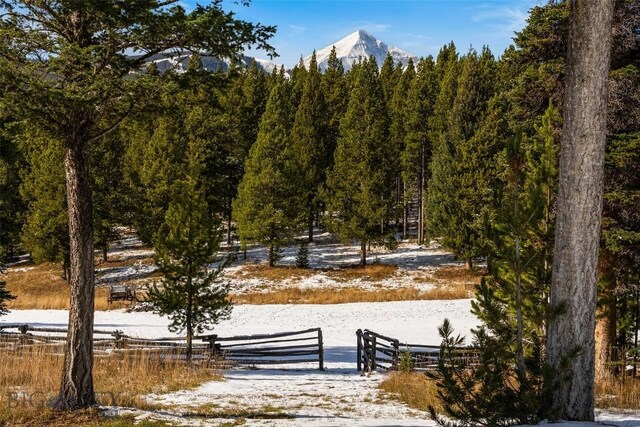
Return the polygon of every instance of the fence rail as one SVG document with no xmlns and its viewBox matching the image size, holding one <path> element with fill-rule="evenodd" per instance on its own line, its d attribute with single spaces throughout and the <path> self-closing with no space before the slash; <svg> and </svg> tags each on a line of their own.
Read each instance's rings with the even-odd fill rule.
<svg viewBox="0 0 640 427">
<path fill-rule="evenodd" d="M 432 345 L 402 343 L 398 339 L 386 336 L 367 329 L 363 330 L 359 329 L 356 331 L 357 343 L 357 371 L 397 370 L 405 363 L 407 368 L 422 371 L 433 370 L 437 368 L 440 354 L 440 347 Z M 477 353 L 473 348 L 461 347 L 456 352 L 456 357 L 470 364 L 477 363 Z"/>
<path fill-rule="evenodd" d="M 319 370 L 324 370 L 324 348 L 322 331 L 319 327 L 306 330 L 268 334 L 221 337 L 213 334 L 195 337 L 192 344 L 192 353 L 195 360 L 209 360 L 213 359 L 226 366 L 243 366 L 318 363 Z M 148 339 L 129 336 L 118 330 L 112 331 L 94 330 L 93 342 L 95 355 L 100 356 L 137 351 L 156 355 L 166 358 L 179 358 L 186 354 L 186 338 L 171 337 Z M 44 348 L 61 353 L 66 342 L 67 329 L 42 327 L 23 324 L 0 324 L 0 349 L 13 350 L 32 348 Z"/>
</svg>

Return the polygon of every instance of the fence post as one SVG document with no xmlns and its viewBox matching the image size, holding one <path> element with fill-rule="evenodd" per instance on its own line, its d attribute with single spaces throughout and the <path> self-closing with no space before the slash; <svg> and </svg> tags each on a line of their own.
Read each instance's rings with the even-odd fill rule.
<svg viewBox="0 0 640 427">
<path fill-rule="evenodd" d="M 393 346 L 395 351 L 392 360 L 392 369 L 398 370 L 398 363 L 400 356 L 399 344 L 399 340 L 395 339 L 392 343 Z"/>
<path fill-rule="evenodd" d="M 121 349 L 125 348 L 125 337 L 122 331 L 116 330 L 115 331 L 111 333 L 114 338 L 114 348 L 117 349 Z"/>
<path fill-rule="evenodd" d="M 370 371 L 375 371 L 377 368 L 376 364 L 377 344 L 377 339 L 375 334 L 372 334 L 371 350 L 370 359 L 370 365 L 371 363 Z"/>
<path fill-rule="evenodd" d="M 323 336 L 322 331 L 319 327 L 318 331 L 318 335 L 319 353 L 319 369 L 320 371 L 324 371 L 324 355 L 323 340 Z"/>
<path fill-rule="evenodd" d="M 357 371 L 360 372 L 362 371 L 362 331 L 363 330 L 359 329 L 356 331 L 357 341 Z"/>
<path fill-rule="evenodd" d="M 216 354 L 216 344 L 215 342 L 217 338 L 217 334 L 212 334 L 207 337 L 207 339 L 209 344 L 210 358 L 214 358 Z"/>
<path fill-rule="evenodd" d="M 22 345 L 27 345 L 29 344 L 29 340 L 27 334 L 30 326 L 25 324 L 23 325 L 18 326 L 18 330 L 21 332 L 20 343 Z"/>
</svg>

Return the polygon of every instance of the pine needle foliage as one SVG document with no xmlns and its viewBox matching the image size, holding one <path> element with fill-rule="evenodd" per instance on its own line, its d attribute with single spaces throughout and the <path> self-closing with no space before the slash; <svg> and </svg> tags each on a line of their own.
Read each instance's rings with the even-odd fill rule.
<svg viewBox="0 0 640 427">
<path fill-rule="evenodd" d="M 199 178 L 202 168 L 202 163 L 198 156 L 197 142 L 191 141 L 189 148 L 189 171 L 184 179 L 177 181 L 172 188 L 172 197 L 165 218 L 165 223 L 156 234 L 154 245 L 156 253 L 156 262 L 163 275 L 161 283 L 152 285 L 148 292 L 148 298 L 155 313 L 169 317 L 171 321 L 169 328 L 172 332 L 182 333 L 186 330 L 187 342 L 186 358 L 191 359 L 193 336 L 213 328 L 219 321 L 228 317 L 231 310 L 231 303 L 227 298 L 229 285 L 220 281 L 220 275 L 226 263 L 222 262 L 216 267 L 211 267 L 218 262 L 217 255 L 220 237 L 219 224 L 209 215 L 205 198 Z"/>
<path fill-rule="evenodd" d="M 0 316 L 6 315 L 9 312 L 6 305 L 7 301 L 15 299 L 15 298 L 6 288 L 6 283 L 0 279 Z M 0 265 L 0 276 L 6 272 L 4 266 Z"/>
<path fill-rule="evenodd" d="M 472 312 L 483 322 L 480 327 L 472 331 L 473 347 L 477 349 L 480 358 L 473 363 L 459 358 L 458 348 L 464 344 L 464 339 L 454 335 L 451 323 L 447 319 L 439 330 L 443 339 L 438 369 L 432 376 L 438 383 L 443 414 L 439 414 L 432 408 L 430 412 L 433 419 L 443 426 L 503 426 L 535 423 L 547 416 L 552 416 L 552 404 L 546 399 L 563 378 L 549 368 L 545 363 L 546 323 L 551 314 L 547 303 L 550 286 L 552 245 L 553 241 L 557 146 L 555 142 L 555 130 L 559 119 L 557 110 L 551 105 L 537 128 L 537 134 L 525 143 L 520 132 L 506 146 L 507 173 L 494 218 L 485 217 L 487 238 L 491 241 L 491 261 L 488 274 L 477 287 L 475 298 L 472 302 Z"/>
<path fill-rule="evenodd" d="M 245 174 L 239 187 L 238 196 L 233 205 L 233 213 L 237 223 L 239 236 L 243 244 L 258 243 L 269 246 L 269 265 L 274 267 L 276 260 L 277 248 L 289 242 L 299 227 L 301 203 L 294 176 L 290 137 L 292 121 L 289 87 L 285 81 L 274 87 L 268 101 L 266 111 L 262 118 L 257 140 L 251 149 L 246 164 Z"/>
<path fill-rule="evenodd" d="M 387 182 L 393 171 L 392 165 L 387 152 L 389 119 L 382 85 L 379 78 L 375 59 L 371 58 L 356 68 L 353 85 L 346 114 L 340 124 L 340 136 L 335 154 L 335 162 L 327 177 L 327 193 L 326 200 L 328 215 L 326 219 L 330 229 L 335 232 L 344 240 L 357 240 L 361 242 L 361 265 L 366 264 L 366 241 L 380 239 L 384 234 L 384 223 L 392 201 L 390 188 L 380 184 Z"/>
</svg>

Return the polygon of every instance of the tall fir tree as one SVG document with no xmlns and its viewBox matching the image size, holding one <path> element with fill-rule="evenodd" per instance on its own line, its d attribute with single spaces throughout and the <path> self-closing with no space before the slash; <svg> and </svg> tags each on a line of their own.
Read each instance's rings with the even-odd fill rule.
<svg viewBox="0 0 640 427">
<path fill-rule="evenodd" d="M 437 78 L 434 59 L 429 56 L 418 63 L 416 76 L 411 83 L 407 94 L 404 139 L 404 149 L 401 155 L 402 165 L 402 173 L 404 186 L 403 193 L 403 238 L 407 239 L 408 229 L 409 204 L 412 199 L 417 199 L 418 207 L 417 239 L 419 243 L 424 243 L 424 228 L 426 187 L 429 176 L 429 166 L 431 158 L 430 119 L 433 113 L 437 87 Z"/>
<path fill-rule="evenodd" d="M 123 169 L 123 157 L 124 145 L 119 134 L 115 133 L 98 140 L 91 148 L 90 156 L 92 160 L 92 186 L 94 201 L 93 205 L 94 211 L 94 230 L 95 248 L 102 252 L 103 261 L 108 261 L 109 244 L 119 237 L 115 226 L 123 223 L 124 218 L 125 206 L 123 195 L 127 190 L 124 184 Z"/>
<path fill-rule="evenodd" d="M 438 154 L 442 155 L 442 160 L 434 158 L 434 162 L 441 161 L 448 168 L 443 173 L 433 177 L 438 179 L 439 194 L 430 200 L 438 210 L 438 220 L 430 222 L 432 228 L 442 239 L 444 245 L 452 249 L 457 256 L 464 259 L 470 269 L 474 258 L 483 254 L 483 246 L 480 220 L 483 206 L 488 202 L 487 195 L 491 189 L 486 184 L 488 174 L 495 173 L 495 161 L 492 156 L 478 151 L 479 147 L 475 138 L 486 112 L 488 103 L 494 92 L 495 61 L 489 50 L 485 48 L 480 56 L 473 50 L 462 59 L 460 73 L 456 86 L 456 95 L 446 121 L 446 129 L 440 134 Z M 430 188 L 436 187 L 436 181 Z"/>
<path fill-rule="evenodd" d="M 430 407 L 431 417 L 443 426 L 465 426 L 469 425 L 498 426 L 536 423 L 543 418 L 553 416 L 552 405 L 548 400 L 549 392 L 557 387 L 562 377 L 561 372 L 550 370 L 545 361 L 546 324 L 550 314 L 548 299 L 550 285 L 555 217 L 553 213 L 557 189 L 557 145 L 553 136 L 557 111 L 550 107 L 541 124 L 537 136 L 524 145 L 520 134 L 507 144 L 504 157 L 507 167 L 497 209 L 493 217 L 485 216 L 486 234 L 491 243 L 492 262 L 489 268 L 489 275 L 477 286 L 475 298 L 472 302 L 472 311 L 482 322 L 480 327 L 472 331 L 473 343 L 479 354 L 479 359 L 473 366 L 460 359 L 456 348 L 465 343 L 462 338 L 454 336 L 451 324 L 446 320 L 440 329 L 443 340 L 437 372 L 429 376 L 437 380 L 445 419 Z"/>
<path fill-rule="evenodd" d="M 251 243 L 259 243 L 267 245 L 269 249 L 269 266 L 275 266 L 278 249 L 292 238 L 300 223 L 299 196 L 293 177 L 294 171 L 294 164 L 291 152 L 291 126 L 290 83 L 284 82 L 274 87 L 269 98 L 266 111 L 261 120 L 257 141 L 251 149 L 246 164 L 246 171 L 238 190 L 238 195 L 233 205 L 233 214 L 237 224 L 239 236 L 243 245 Z"/>
<path fill-rule="evenodd" d="M 348 93 L 347 82 L 345 76 L 344 67 L 341 60 L 337 58 L 335 46 L 331 50 L 326 69 L 322 77 L 322 90 L 324 94 L 327 111 L 327 126 L 326 153 L 328 169 L 333 165 L 334 155 L 338 140 L 340 121 L 346 112 L 349 97 Z"/>
<path fill-rule="evenodd" d="M 218 261 L 216 256 L 219 246 L 220 236 L 219 223 L 210 216 L 204 189 L 202 173 L 205 165 L 204 153 L 206 141 L 196 138 L 189 141 L 186 176 L 173 184 L 170 203 L 165 218 L 165 222 L 156 233 L 154 244 L 156 255 L 156 261 L 163 276 L 161 283 L 150 286 L 148 293 L 148 299 L 155 313 L 168 316 L 171 321 L 168 328 L 173 332 L 186 332 L 186 359 L 191 360 L 194 335 L 212 329 L 215 324 L 229 316 L 231 309 L 231 302 L 227 299 L 228 285 L 220 281 L 220 275 L 224 262 L 218 269 L 209 267 Z"/>
<path fill-rule="evenodd" d="M 314 50 L 310 63 L 309 69 L 305 78 L 302 96 L 296 112 L 291 133 L 291 150 L 297 173 L 296 183 L 299 187 L 299 194 L 303 201 L 303 208 L 306 213 L 309 242 L 313 242 L 313 235 L 314 221 L 320 209 L 320 201 L 319 192 L 325 181 L 326 171 L 330 164 L 326 154 L 330 150 L 328 140 L 328 129 L 326 105 L 323 93 L 321 76 L 317 64 L 316 55 Z"/>
<path fill-rule="evenodd" d="M 18 148 L 18 144 L 10 137 L 9 130 L 5 128 L 5 123 L 0 119 L 0 265 L 12 259 L 19 249 L 20 239 L 20 232 L 24 222 L 25 211 L 27 207 L 20 195 L 19 189 L 21 185 L 20 178 L 20 172 L 24 167 L 24 160 Z"/>
<path fill-rule="evenodd" d="M 47 262 L 61 262 L 64 276 L 68 279 L 69 259 L 68 232 L 68 219 L 66 213 L 66 194 L 63 167 L 62 169 L 63 153 L 62 144 L 58 141 L 48 139 L 33 130 L 20 130 L 21 147 L 27 166 L 22 171 L 22 181 L 20 192 L 28 207 L 21 237 L 21 244 L 24 249 L 29 252 L 36 263 Z"/>
<path fill-rule="evenodd" d="M 340 135 L 335 155 L 334 165 L 327 177 L 327 221 L 330 229 L 346 240 L 353 239 L 361 242 L 361 265 L 366 265 L 367 243 L 373 239 L 381 238 L 384 233 L 384 222 L 388 214 L 389 205 L 393 203 L 393 195 L 388 186 L 381 185 L 389 180 L 393 170 L 387 160 L 387 148 L 389 119 L 384 94 L 377 70 L 375 59 L 371 58 L 355 69 L 354 84 L 350 95 L 348 108 L 340 126 Z"/>
<path fill-rule="evenodd" d="M 248 155 L 251 148 L 256 141 L 259 129 L 260 120 L 265 111 L 267 101 L 269 94 L 265 74 L 253 60 L 243 80 L 243 101 L 238 122 L 239 128 L 237 144 L 241 147 L 244 161 Z"/>
<path fill-rule="evenodd" d="M 446 135 L 449 128 L 450 116 L 456 96 L 460 71 L 459 60 L 455 51 L 455 47 L 452 43 L 441 49 L 437 59 L 435 71 L 438 77 L 437 97 L 435 101 L 433 113 L 429 119 L 429 138 L 431 142 L 432 157 L 429 166 L 430 177 L 427 190 L 426 201 L 425 227 L 431 237 L 439 237 L 445 235 L 443 228 L 449 219 L 449 206 L 453 195 L 450 191 L 452 186 L 450 182 L 455 166 L 453 149 Z"/>
<path fill-rule="evenodd" d="M 393 97 L 395 86 L 398 82 L 396 68 L 393 57 L 388 53 L 379 69 L 379 78 L 381 82 L 382 87 L 385 98 L 385 102 L 390 103 Z M 365 60 L 369 58 L 363 58 Z"/>
<path fill-rule="evenodd" d="M 405 71 L 397 67 L 396 70 L 400 70 L 400 74 L 394 90 L 393 95 L 388 104 L 390 120 L 389 141 L 389 154 L 393 160 L 392 170 L 393 175 L 392 190 L 395 194 L 396 200 L 392 213 L 395 218 L 396 228 L 399 224 L 399 217 L 405 209 L 404 196 L 407 183 L 403 180 L 402 167 L 402 155 L 405 150 L 407 127 L 407 123 L 409 108 L 408 95 L 410 87 L 415 78 L 415 67 L 412 59 L 410 59 Z"/>
</svg>

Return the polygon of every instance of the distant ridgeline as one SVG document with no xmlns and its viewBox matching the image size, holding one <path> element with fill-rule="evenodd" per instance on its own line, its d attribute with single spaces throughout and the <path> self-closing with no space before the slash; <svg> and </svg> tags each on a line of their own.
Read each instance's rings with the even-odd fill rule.
<svg viewBox="0 0 640 427">
<path fill-rule="evenodd" d="M 380 68 L 388 54 L 393 58 L 395 64 L 401 64 L 403 68 L 407 66 L 410 59 L 418 61 L 417 57 L 399 48 L 387 44 L 377 39 L 365 30 L 359 30 L 338 41 L 316 51 L 318 66 L 322 72 L 326 71 L 331 51 L 335 45 L 337 58 L 342 62 L 345 71 L 349 71 L 357 63 L 362 59 L 367 59 L 373 56 Z M 155 55 L 148 60 L 155 63 L 160 72 L 172 70 L 178 73 L 186 72 L 189 65 L 190 51 L 182 54 L 167 53 Z M 258 67 L 268 74 L 273 72 L 274 68 L 280 69 L 283 65 L 264 59 L 243 55 L 238 62 L 239 66 L 246 68 L 255 60 Z M 231 59 L 221 59 L 206 55 L 202 55 L 201 59 L 204 69 L 211 71 L 220 70 L 224 72 L 230 67 Z M 302 59 L 307 70 L 311 61 L 311 54 Z M 291 68 L 284 67 L 289 76 Z"/>
</svg>

